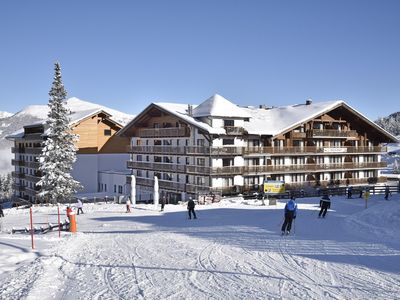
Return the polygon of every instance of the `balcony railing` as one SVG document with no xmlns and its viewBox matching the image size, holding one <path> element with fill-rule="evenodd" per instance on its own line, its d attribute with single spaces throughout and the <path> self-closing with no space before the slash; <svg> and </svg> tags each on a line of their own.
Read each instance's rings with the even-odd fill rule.
<svg viewBox="0 0 400 300">
<path fill-rule="evenodd" d="M 16 191 L 25 191 L 25 186 L 18 184 L 14 184 L 16 183 L 12 184 L 12 189 Z"/>
<path fill-rule="evenodd" d="M 310 137 L 325 137 L 330 138 L 328 137 L 337 138 L 341 138 L 356 137 L 358 136 L 356 131 L 354 130 L 346 130 L 342 131 L 333 129 L 326 129 L 320 130 L 318 129 L 308 130 L 307 135 Z"/>
<path fill-rule="evenodd" d="M 226 134 L 229 135 L 242 135 L 244 132 L 244 128 L 242 127 L 229 126 L 225 126 L 224 129 L 226 130 Z"/>
<path fill-rule="evenodd" d="M 355 147 L 351 146 L 335 147 L 324 147 L 308 146 L 303 147 L 247 147 L 243 149 L 243 155 L 266 154 L 274 155 L 297 154 L 314 154 L 312 155 L 321 154 L 335 154 L 370 153 L 381 153 L 387 151 L 387 147 L 381 146 L 365 146 Z"/>
<path fill-rule="evenodd" d="M 17 178 L 25 178 L 25 174 L 23 173 L 13 171 L 12 173 L 12 177 Z"/>
<path fill-rule="evenodd" d="M 347 154 L 370 153 L 380 153 L 388 151 L 386 146 L 363 146 L 355 147 L 351 146 L 335 147 L 318 147 L 314 146 L 296 147 L 223 147 L 191 146 L 129 146 L 128 151 L 132 153 L 151 154 L 177 155 L 222 156 L 251 155 L 274 155 L 297 154 L 308 154 L 312 155 L 325 154 Z"/>
<path fill-rule="evenodd" d="M 186 127 L 172 127 L 170 128 L 143 128 L 139 130 L 138 136 L 141 137 L 184 137 L 189 136 L 189 129 Z"/>
<path fill-rule="evenodd" d="M 30 175 L 26 174 L 26 180 L 36 183 L 40 181 L 41 177 L 39 176 Z"/>
<path fill-rule="evenodd" d="M 13 166 L 25 166 L 26 161 L 25 163 L 25 161 L 12 159 L 12 160 L 11 162 Z"/>
<path fill-rule="evenodd" d="M 35 154 L 41 154 L 43 148 L 41 147 L 22 147 L 24 148 L 16 147 L 12 147 L 11 150 L 12 153 L 18 153 Z"/>
<path fill-rule="evenodd" d="M 138 169 L 153 170 L 169 172 L 185 173 L 186 172 L 185 165 L 176 164 L 168 163 L 160 163 L 146 162 L 128 161 L 127 163 L 127 167 L 129 168 Z"/>
</svg>

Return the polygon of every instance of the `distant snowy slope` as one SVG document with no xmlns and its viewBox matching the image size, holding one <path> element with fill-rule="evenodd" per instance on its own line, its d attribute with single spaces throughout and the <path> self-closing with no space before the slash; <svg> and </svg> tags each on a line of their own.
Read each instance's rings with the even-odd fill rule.
<svg viewBox="0 0 400 300">
<path fill-rule="evenodd" d="M 6 112 L 4 111 L 0 111 L 0 120 L 2 119 L 13 115 L 13 113 Z"/>
<path fill-rule="evenodd" d="M 0 175 L 12 171 L 11 160 L 13 156 L 11 152 L 12 142 L 5 139 L 5 137 L 23 128 L 23 126 L 43 121 L 47 118 L 48 110 L 48 105 L 31 105 L 14 114 L 4 113 L 6 117 L 1 117 L 1 111 L 0 114 Z M 134 116 L 101 105 L 86 101 L 74 97 L 67 100 L 67 107 L 74 113 L 85 111 L 92 109 L 102 109 L 111 115 L 111 119 L 123 125 L 127 124 Z"/>
</svg>

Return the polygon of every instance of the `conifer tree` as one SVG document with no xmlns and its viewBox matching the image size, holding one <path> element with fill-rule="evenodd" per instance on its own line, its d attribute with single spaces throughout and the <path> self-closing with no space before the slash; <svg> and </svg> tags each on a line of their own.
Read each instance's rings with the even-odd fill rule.
<svg viewBox="0 0 400 300">
<path fill-rule="evenodd" d="M 75 141 L 77 141 L 77 136 L 71 132 L 69 125 L 70 121 L 69 117 L 70 111 L 66 108 L 65 103 L 67 93 L 62 82 L 61 69 L 59 62 L 55 63 L 55 71 L 54 80 L 49 94 L 50 98 L 48 103 L 49 109 L 47 125 L 45 145 L 40 156 L 40 165 L 39 169 L 44 173 L 37 185 L 42 187 L 38 196 L 54 204 L 62 200 L 70 198 L 75 192 L 81 188 L 81 184 L 71 177 L 72 166 L 76 159 L 76 152 Z"/>
</svg>

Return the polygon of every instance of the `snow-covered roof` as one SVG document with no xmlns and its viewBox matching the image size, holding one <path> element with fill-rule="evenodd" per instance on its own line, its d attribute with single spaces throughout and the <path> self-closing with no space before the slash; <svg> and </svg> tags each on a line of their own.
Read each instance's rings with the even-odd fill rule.
<svg viewBox="0 0 400 300">
<path fill-rule="evenodd" d="M 66 107 L 72 112 L 69 116 L 70 120 L 70 127 L 81 121 L 93 115 L 97 114 L 101 112 L 107 115 L 111 121 L 122 127 L 128 123 L 132 120 L 134 116 L 126 114 L 122 112 L 100 105 L 73 97 L 66 100 Z M 46 123 L 48 112 L 49 109 L 47 105 L 32 105 L 25 108 L 16 114 L 14 115 L 22 115 L 33 116 L 42 120 L 24 126 L 27 127 L 41 125 L 45 125 Z M 5 137 L 8 139 L 22 138 L 24 135 L 24 131 L 25 130 L 21 129 Z"/>
<path fill-rule="evenodd" d="M 196 119 L 192 116 L 190 116 L 187 110 L 188 109 L 188 105 L 186 104 L 172 103 L 154 103 L 152 104 L 168 112 L 193 125 L 210 133 L 211 134 L 225 134 L 225 130 L 222 128 L 214 128 L 207 124 L 207 123 L 200 121 Z M 193 105 L 194 109 L 196 108 L 196 105 Z"/>
<path fill-rule="evenodd" d="M 193 117 L 202 117 L 206 116 L 217 117 L 228 117 L 249 118 L 250 114 L 235 104 L 218 94 L 214 94 L 214 95 L 206 100 L 195 108 L 193 110 Z"/>
<path fill-rule="evenodd" d="M 244 125 L 245 130 L 250 134 L 261 135 L 271 135 L 273 136 L 281 133 L 293 127 L 328 111 L 329 111 L 345 102 L 340 100 L 336 101 L 332 101 L 307 104 L 301 104 L 270 108 L 267 109 L 250 107 L 244 108 L 251 116 L 249 122 L 245 122 Z"/>
</svg>

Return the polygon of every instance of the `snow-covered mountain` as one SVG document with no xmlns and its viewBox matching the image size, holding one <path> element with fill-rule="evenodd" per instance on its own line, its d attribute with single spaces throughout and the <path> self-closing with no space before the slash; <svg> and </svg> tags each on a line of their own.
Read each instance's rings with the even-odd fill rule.
<svg viewBox="0 0 400 300">
<path fill-rule="evenodd" d="M 0 112 L 0 175 L 12 171 L 11 160 L 13 156 L 11 152 L 12 142 L 5 139 L 5 137 L 23 128 L 24 126 L 42 121 L 47 118 L 48 110 L 48 105 L 31 105 L 14 114 Z M 112 115 L 111 118 L 117 122 L 123 125 L 127 124 L 134 116 L 101 105 L 86 101 L 74 97 L 67 100 L 67 107 L 73 112 L 85 111 L 96 108 L 100 108 Z"/>
<path fill-rule="evenodd" d="M 0 119 L 2 119 L 13 115 L 13 113 L 6 112 L 4 111 L 0 111 Z"/>
</svg>

